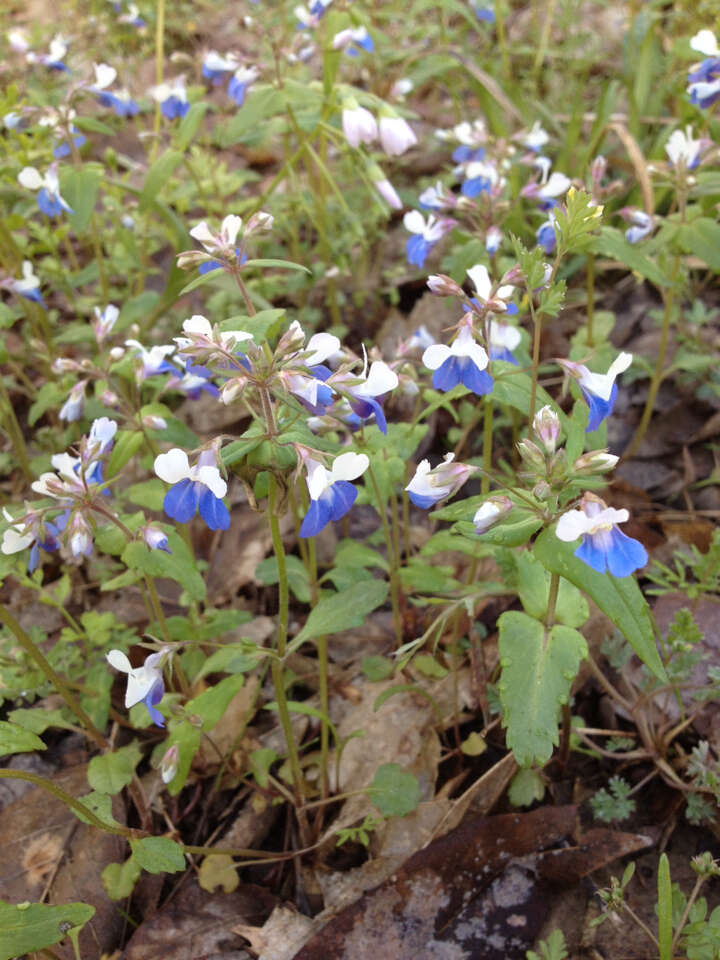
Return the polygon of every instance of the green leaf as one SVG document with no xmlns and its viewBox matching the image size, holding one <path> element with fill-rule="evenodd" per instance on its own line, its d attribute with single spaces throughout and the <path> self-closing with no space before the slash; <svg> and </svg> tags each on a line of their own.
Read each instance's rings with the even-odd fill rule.
<svg viewBox="0 0 720 960">
<path fill-rule="evenodd" d="M 90 163 L 78 168 L 63 165 L 60 174 L 60 186 L 62 195 L 74 212 L 68 215 L 69 222 L 73 230 L 78 233 L 84 232 L 88 227 L 92 213 L 96 203 L 100 184 L 103 174 L 102 167 L 98 164 Z"/>
<path fill-rule="evenodd" d="M 246 673 L 256 667 L 263 654 L 252 641 L 248 640 L 244 642 L 231 643 L 224 645 L 209 657 L 205 659 L 196 679 L 200 679 L 212 673 Z"/>
<path fill-rule="evenodd" d="M 335 567 L 368 568 L 377 568 L 387 571 L 389 567 L 387 561 L 377 550 L 358 541 L 346 539 L 340 542 L 335 553 Z"/>
<path fill-rule="evenodd" d="M 197 715 L 202 721 L 202 732 L 210 732 L 221 719 L 231 701 L 244 684 L 244 678 L 242 674 L 238 673 L 223 679 L 186 704 L 186 710 L 188 714 Z"/>
<path fill-rule="evenodd" d="M 224 148 L 240 142 L 247 138 L 256 136 L 258 131 L 263 130 L 263 122 L 270 118 L 285 111 L 285 100 L 280 90 L 273 86 L 255 84 L 252 91 L 242 109 L 237 111 L 229 122 L 218 124 L 215 131 L 216 138 L 219 146 Z"/>
<path fill-rule="evenodd" d="M 412 774 L 405 771 L 396 763 L 387 763 L 378 768 L 369 791 L 370 800 L 380 811 L 386 817 L 396 816 L 401 817 L 415 810 L 420 800 L 420 790 L 417 778 Z"/>
<path fill-rule="evenodd" d="M 120 826 L 113 816 L 112 811 L 112 798 L 108 794 L 93 791 L 77 799 L 84 806 L 100 820 L 110 826 L 116 827 Z M 72 807 L 72 813 L 83 823 L 91 823 L 91 821 L 76 809 Z"/>
<path fill-rule="evenodd" d="M 532 768 L 525 767 L 517 771 L 508 789 L 508 798 L 513 806 L 518 807 L 528 806 L 543 799 L 545 792 L 545 783 L 540 772 Z"/>
<path fill-rule="evenodd" d="M 251 334 L 258 345 L 281 331 L 286 312 L 285 308 L 273 308 L 259 311 L 253 316 L 242 315 L 235 315 L 223 321 L 218 325 L 221 331 L 242 330 Z"/>
<path fill-rule="evenodd" d="M 513 508 L 505 520 L 499 523 L 480 535 L 476 533 L 473 525 L 470 521 L 457 523 L 452 527 L 452 531 L 461 533 L 471 539 L 476 539 L 479 543 L 510 548 L 525 545 L 531 537 L 542 525 L 543 521 L 534 512 L 521 508 Z"/>
<path fill-rule="evenodd" d="M 23 708 L 10 711 L 8 715 L 9 720 L 34 734 L 42 734 L 47 728 L 54 727 L 72 729 L 73 725 L 68 719 L 66 713 L 63 709 L 47 710 L 41 707 L 34 708 Z"/>
<path fill-rule="evenodd" d="M 178 127 L 176 142 L 177 149 L 182 152 L 185 152 L 196 134 L 199 128 L 204 116 L 208 109 L 209 104 L 203 101 L 192 104 Z"/>
<path fill-rule="evenodd" d="M 2 936 L 0 943 L 0 960 L 16 960 L 27 953 L 44 949 L 60 942 L 72 931 L 77 931 L 95 915 L 95 908 L 85 903 L 74 903 L 54 906 L 38 903 L 31 904 L 27 903 L 13 904 L 0 900 L 0 929 Z"/>
<path fill-rule="evenodd" d="M 678 230 L 677 237 L 679 244 L 685 252 L 691 253 L 703 260 L 710 268 L 716 271 L 720 271 L 720 224 L 709 218 L 701 217 L 689 223 L 682 225 Z"/>
<path fill-rule="evenodd" d="M 311 597 L 309 580 L 307 571 L 300 558 L 289 554 L 286 558 L 288 585 L 294 596 L 302 603 L 309 603 Z M 267 585 L 277 584 L 279 578 L 277 560 L 275 556 L 271 556 L 260 562 L 256 567 L 255 576 L 258 581 Z"/>
<path fill-rule="evenodd" d="M 271 766 L 278 758 L 276 751 L 270 748 L 260 748 L 253 751 L 249 754 L 249 766 L 251 772 L 259 786 L 263 789 L 267 789 L 269 782 L 269 771 Z"/>
<path fill-rule="evenodd" d="M 312 271 L 304 265 L 281 259 L 272 259 L 264 258 L 262 259 L 255 259 L 246 261 L 243 265 L 243 270 L 252 267 L 277 267 L 306 273 L 312 275 Z"/>
<path fill-rule="evenodd" d="M 112 900 L 121 900 L 130 896 L 141 873 L 141 867 L 132 856 L 123 863 L 111 863 L 106 866 L 101 875 L 103 885 L 108 896 Z"/>
<path fill-rule="evenodd" d="M 657 910 L 658 914 L 658 938 L 659 960 L 672 960 L 673 952 L 672 948 L 673 934 L 672 887 L 669 860 L 666 853 L 662 853 L 659 859 L 657 884 L 658 890 Z"/>
<path fill-rule="evenodd" d="M 311 612 L 304 627 L 293 641 L 292 645 L 294 650 L 308 640 L 321 636 L 334 634 L 338 632 L 363 625 L 366 616 L 385 602 L 388 594 L 388 582 L 377 580 L 362 582 L 341 593 L 322 599 Z"/>
<path fill-rule="evenodd" d="M 167 486 L 158 478 L 156 477 L 149 480 L 134 484 L 127 488 L 124 494 L 130 502 L 150 510 L 161 511 Z"/>
<path fill-rule="evenodd" d="M 47 749 L 45 745 L 36 734 L 14 722 L 0 721 L 0 756 Z"/>
<path fill-rule="evenodd" d="M 138 431 L 130 431 L 122 430 L 117 433 L 110 458 L 107 465 L 107 471 L 106 475 L 107 479 L 113 478 L 137 452 L 143 444 L 144 440 L 144 436 L 142 432 Z"/>
<path fill-rule="evenodd" d="M 521 602 L 526 612 L 540 621 L 544 621 L 547 611 L 551 573 L 529 552 L 525 551 L 515 555 L 518 571 L 518 591 Z M 555 610 L 555 621 L 571 627 L 580 627 L 589 618 L 589 608 L 587 602 L 578 589 L 568 581 L 561 578 L 558 593 Z"/>
<path fill-rule="evenodd" d="M 182 847 L 173 840 L 167 837 L 149 837 L 131 841 L 132 856 L 143 869 L 150 873 L 174 873 L 184 871 L 186 866 L 185 855 Z"/>
<path fill-rule="evenodd" d="M 530 376 L 524 373 L 518 372 L 510 364 L 506 364 L 502 361 L 494 361 L 495 366 L 499 369 L 504 368 L 511 372 L 495 380 L 493 390 L 491 395 L 495 401 L 508 405 L 518 410 L 525 416 L 529 415 L 532 382 Z M 563 426 L 565 426 L 567 418 L 563 411 L 559 410 L 548 393 L 538 385 L 536 390 L 535 411 L 539 410 L 544 405 L 549 404 L 558 415 Z"/>
<path fill-rule="evenodd" d="M 544 764 L 550 759 L 554 745 L 558 745 L 558 725 L 561 705 L 568 702 L 571 687 L 581 661 L 587 654 L 587 643 L 577 630 L 556 624 L 548 633 L 540 622 L 519 611 L 507 611 L 498 618 L 499 633 L 498 646 L 502 672 L 498 686 L 503 712 L 503 724 L 507 731 L 507 742 L 520 766 L 529 766 L 534 762 Z"/>
<path fill-rule="evenodd" d="M 369 682 L 379 682 L 388 678 L 394 673 L 396 666 L 392 661 L 380 655 L 370 655 L 363 658 L 361 664 L 361 668 L 366 678 Z"/>
<path fill-rule="evenodd" d="M 118 793 L 132 781 L 136 768 L 142 757 L 142 752 L 136 740 L 112 752 L 92 758 L 88 766 L 87 778 L 90 786 L 99 793 L 114 795 Z"/>
<path fill-rule="evenodd" d="M 660 288 L 672 286 L 670 280 L 653 261 L 636 246 L 629 243 L 617 229 L 605 226 L 601 230 L 599 235 L 593 239 L 593 248 L 594 252 L 618 261 L 629 269 L 651 281 L 654 285 Z"/>
<path fill-rule="evenodd" d="M 187 545 L 177 533 L 169 532 L 168 539 L 169 554 L 161 550 L 151 550 L 143 543 L 136 541 L 129 543 L 122 554 L 122 560 L 130 569 L 137 569 L 153 577 L 174 579 L 181 585 L 191 601 L 202 601 L 205 597 L 205 583 L 197 568 L 194 557 Z"/>
<path fill-rule="evenodd" d="M 162 190 L 183 158 L 183 151 L 174 149 L 169 149 L 157 159 L 148 172 L 140 194 L 140 211 L 145 212 L 150 204 L 157 200 L 158 195 Z"/>
<path fill-rule="evenodd" d="M 616 578 L 608 573 L 599 574 L 574 555 L 574 545 L 560 541 L 555 534 L 554 528 L 549 528 L 540 535 L 534 544 L 534 554 L 551 573 L 556 573 L 568 580 L 589 596 L 617 627 L 638 656 L 661 681 L 667 682 L 666 673 L 658 655 L 649 607 L 634 577 Z"/>
</svg>

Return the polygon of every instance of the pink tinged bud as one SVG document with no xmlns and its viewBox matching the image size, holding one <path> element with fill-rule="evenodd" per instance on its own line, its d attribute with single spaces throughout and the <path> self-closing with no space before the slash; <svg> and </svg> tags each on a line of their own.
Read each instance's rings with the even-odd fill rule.
<svg viewBox="0 0 720 960">
<path fill-rule="evenodd" d="M 398 156 L 417 143 L 417 138 L 407 122 L 403 118 L 396 115 L 385 115 L 380 117 L 379 124 L 379 134 L 382 147 L 385 153 L 390 156 Z"/>
<path fill-rule="evenodd" d="M 120 402 L 120 397 L 113 391 L 108 389 L 104 391 L 101 398 L 104 406 L 112 408 L 117 406 Z"/>
<path fill-rule="evenodd" d="M 376 120 L 370 111 L 352 101 L 342 112 L 342 125 L 344 134 L 349 145 L 354 148 L 358 148 L 361 143 L 370 144 L 378 137 L 378 129 Z"/>
<path fill-rule="evenodd" d="M 117 362 L 123 357 L 125 352 L 123 348 L 118 346 L 111 349 L 110 352 L 110 356 L 112 360 Z"/>
<path fill-rule="evenodd" d="M 403 210 L 403 204 L 390 181 L 385 179 L 375 181 L 375 186 L 378 192 L 393 210 Z"/>
<path fill-rule="evenodd" d="M 263 211 L 259 211 L 250 217 L 245 229 L 245 236 L 262 232 L 270 232 L 273 227 L 274 219 L 273 215 Z"/>
<path fill-rule="evenodd" d="M 167 428 L 167 421 L 163 418 L 157 415 L 147 414 L 149 415 L 144 416 L 142 421 L 144 426 L 150 429 L 157 430 L 162 430 Z"/>
<path fill-rule="evenodd" d="M 72 388 L 68 397 L 61 409 L 58 415 L 59 419 L 71 422 L 78 420 L 82 415 L 84 408 L 86 381 L 81 381 Z"/>
<path fill-rule="evenodd" d="M 573 471 L 577 473 L 600 473 L 605 472 L 614 468 L 619 460 L 617 456 L 610 454 L 605 451 L 596 450 L 584 454 L 575 461 L 573 465 Z"/>
<path fill-rule="evenodd" d="M 202 264 L 208 262 L 212 259 L 209 255 L 200 251 L 187 251 L 177 254 L 177 264 L 179 269 L 188 271 L 195 269 Z"/>
<path fill-rule="evenodd" d="M 165 753 L 161 761 L 160 768 L 161 776 L 163 783 L 168 784 L 174 779 L 177 773 L 179 762 L 179 750 L 177 744 L 173 744 Z"/>
<path fill-rule="evenodd" d="M 509 270 L 508 270 L 502 278 L 501 284 L 513 286 L 525 286 L 525 276 L 523 271 L 519 265 L 516 265 Z"/>
<path fill-rule="evenodd" d="M 599 184 L 605 175 L 607 165 L 607 161 L 605 157 L 600 155 L 593 160 L 591 168 L 591 177 L 594 184 Z"/>
<path fill-rule="evenodd" d="M 552 455 L 555 451 L 560 433 L 560 421 L 558 416 L 549 405 L 545 405 L 541 410 L 536 413 L 533 422 L 533 431 L 547 454 Z"/>
<path fill-rule="evenodd" d="M 479 535 L 484 533 L 507 516 L 513 507 L 512 501 L 506 496 L 493 496 L 484 502 L 476 512 L 473 519 L 476 533 Z"/>
<path fill-rule="evenodd" d="M 427 285 L 431 292 L 438 296 L 445 296 L 464 297 L 464 292 L 460 286 L 448 276 L 444 275 L 432 275 L 428 278 Z"/>
<path fill-rule="evenodd" d="M 75 512 L 72 516 L 68 526 L 68 544 L 73 557 L 87 556 L 91 553 L 93 545 L 92 533 L 88 524 L 82 514 Z"/>
</svg>

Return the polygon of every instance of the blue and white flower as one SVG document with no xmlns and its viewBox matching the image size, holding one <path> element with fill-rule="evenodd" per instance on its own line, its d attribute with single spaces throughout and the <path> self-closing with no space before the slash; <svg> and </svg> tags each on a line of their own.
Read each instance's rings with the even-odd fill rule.
<svg viewBox="0 0 720 960">
<path fill-rule="evenodd" d="M 695 50 L 703 54 L 707 58 L 688 75 L 688 85 L 687 89 L 691 102 L 704 109 L 715 103 L 720 97 L 720 49 L 713 33 L 708 29 L 702 29 L 690 40 L 690 46 Z"/>
<path fill-rule="evenodd" d="M 513 352 L 521 343 L 522 337 L 519 329 L 509 324 L 493 319 L 489 326 L 490 360 L 501 360 L 515 365 L 519 364 Z"/>
<path fill-rule="evenodd" d="M 558 361 L 577 381 L 589 409 L 589 420 L 586 432 L 596 431 L 602 421 L 612 413 L 617 397 L 618 390 L 615 381 L 618 375 L 628 369 L 632 362 L 632 354 L 623 352 L 613 362 L 606 374 L 593 373 L 584 365 L 568 360 L 562 359 Z"/>
<path fill-rule="evenodd" d="M 628 242 L 635 244 L 651 234 L 654 228 L 654 219 L 647 213 L 637 208 L 625 207 L 619 211 L 620 215 L 631 225 L 625 233 L 625 237 Z"/>
<path fill-rule="evenodd" d="M 182 118 L 187 114 L 190 106 L 188 100 L 184 77 L 180 75 L 171 82 L 166 82 L 150 87 L 147 92 L 152 99 L 161 104 L 161 110 L 164 116 L 169 119 Z"/>
<path fill-rule="evenodd" d="M 339 388 L 347 395 L 352 411 L 362 420 L 366 420 L 374 416 L 378 427 L 382 433 L 387 434 L 387 423 L 381 402 L 382 397 L 396 388 L 399 382 L 397 374 L 383 361 L 373 361 L 368 372 L 367 365 L 367 355 L 361 375 L 343 373 L 333 374 L 328 385 Z"/>
<path fill-rule="evenodd" d="M 502 241 L 502 232 L 499 227 L 493 225 L 487 229 L 485 239 L 485 250 L 492 256 L 497 252 Z"/>
<path fill-rule="evenodd" d="M 69 422 L 73 422 L 79 420 L 82 416 L 85 400 L 85 392 L 88 381 L 82 380 L 73 386 L 66 400 L 59 411 L 58 418 Z"/>
<path fill-rule="evenodd" d="M 226 73 L 230 73 L 236 70 L 240 64 L 237 55 L 230 53 L 223 55 L 214 50 L 207 52 L 203 59 L 202 68 L 202 76 L 210 81 L 215 85 L 222 83 Z"/>
<path fill-rule="evenodd" d="M 587 492 L 580 501 L 580 509 L 570 510 L 559 519 L 556 528 L 556 535 L 562 542 L 571 542 L 582 536 L 582 542 L 575 552 L 575 556 L 600 573 L 608 572 L 617 577 L 625 577 L 648 564 L 648 555 L 641 543 L 623 534 L 616 525 L 627 521 L 630 515 L 626 509 L 618 510 L 608 506 L 599 498 Z"/>
<path fill-rule="evenodd" d="M 361 26 L 356 28 L 348 28 L 339 32 L 334 36 L 332 45 L 335 50 L 343 49 L 349 55 L 354 57 L 358 56 L 360 50 L 372 53 L 374 50 L 374 44 L 371 36 L 365 27 Z"/>
<path fill-rule="evenodd" d="M 119 316 L 119 309 L 113 304 L 109 304 L 101 311 L 99 307 L 94 307 L 94 316 L 93 327 L 98 344 L 102 344 L 112 331 Z"/>
<path fill-rule="evenodd" d="M 539 121 L 535 121 L 531 129 L 525 133 L 519 135 L 517 139 L 527 149 L 535 153 L 540 153 L 543 147 L 548 143 L 550 138 L 548 133 L 544 129 Z"/>
<path fill-rule="evenodd" d="M 433 344 L 424 351 L 422 359 L 424 365 L 434 371 L 432 381 L 434 389 L 445 392 L 461 384 L 478 396 L 490 393 L 493 387 L 493 380 L 486 370 L 489 360 L 486 350 L 475 341 L 471 326 L 465 322 L 451 345 Z"/>
<path fill-rule="evenodd" d="M 507 302 L 514 293 L 514 287 L 509 284 L 501 285 L 493 293 L 493 285 L 488 271 L 484 264 L 477 264 L 466 271 L 474 287 L 474 296 L 471 300 L 474 306 L 478 306 L 482 309 L 489 309 L 493 312 L 507 312 L 512 314 L 517 313 L 517 309 L 514 305 Z"/>
<path fill-rule="evenodd" d="M 688 170 L 695 169 L 699 163 L 704 145 L 702 141 L 694 139 L 692 125 L 687 125 L 684 132 L 678 129 L 671 134 L 665 146 L 665 150 L 673 167 Z"/>
<path fill-rule="evenodd" d="M 56 164 L 52 164 L 43 177 L 35 167 L 24 167 L 18 175 L 18 182 L 28 189 L 39 191 L 37 200 L 39 209 L 49 217 L 59 216 L 63 211 L 73 214 L 73 210 L 62 197 L 59 190 L 59 183 Z"/>
<path fill-rule="evenodd" d="M 22 265 L 22 279 L 11 280 L 9 285 L 13 292 L 26 299 L 37 303 L 44 307 L 46 306 L 40 289 L 40 281 L 34 273 L 33 266 L 31 261 L 25 260 Z"/>
<path fill-rule="evenodd" d="M 228 84 L 227 92 L 231 99 L 235 102 L 238 107 L 243 105 L 248 87 L 260 76 L 260 69 L 254 66 L 246 67 L 242 66 L 235 71 Z"/>
<path fill-rule="evenodd" d="M 179 448 L 172 448 L 168 453 L 157 455 L 154 464 L 155 473 L 163 481 L 172 485 L 164 497 L 163 508 L 168 516 L 180 523 L 187 523 L 198 512 L 211 530 L 226 530 L 230 525 L 230 514 L 223 501 L 227 491 L 227 482 L 221 477 L 217 464 L 216 453 L 212 450 L 206 450 L 201 453 L 195 466 L 191 467 L 186 453 Z"/>
<path fill-rule="evenodd" d="M 169 652 L 166 648 L 147 657 L 141 667 L 133 668 L 126 654 L 114 648 L 105 655 L 110 665 L 121 673 L 127 674 L 127 685 L 125 697 L 125 707 L 128 709 L 141 702 L 145 703 L 151 718 L 158 727 L 165 727 L 165 722 L 161 713 L 156 709 L 164 694 L 163 666 Z"/>
<path fill-rule="evenodd" d="M 423 209 L 438 211 L 448 209 L 455 209 L 458 205 L 458 201 L 454 194 L 438 180 L 436 184 L 425 189 L 420 195 L 418 199 L 419 206 Z"/>
<path fill-rule="evenodd" d="M 403 216 L 403 225 L 412 235 L 407 242 L 406 251 L 408 262 L 412 265 L 422 268 L 429 253 L 438 242 L 456 226 L 456 221 L 451 218 L 437 219 L 433 214 L 429 215 L 427 221 L 419 211 L 410 211 Z"/>
<path fill-rule="evenodd" d="M 26 59 L 28 63 L 37 63 L 43 65 L 49 69 L 64 72 L 69 72 L 68 68 L 63 61 L 68 49 L 67 44 L 62 36 L 58 33 L 50 43 L 47 54 L 37 54 L 29 51 L 26 55 Z"/>
<path fill-rule="evenodd" d="M 140 383 L 149 377 L 165 373 L 176 373 L 177 369 L 166 358 L 175 352 L 175 345 L 156 345 L 148 349 L 136 340 L 130 339 L 125 341 L 126 346 L 134 348 L 137 367 L 136 376 Z"/>
<path fill-rule="evenodd" d="M 557 239 L 555 229 L 555 217 L 554 212 L 550 210 L 547 220 L 542 223 L 536 232 L 536 236 L 537 244 L 542 247 L 545 253 L 549 255 L 554 252 Z"/>
<path fill-rule="evenodd" d="M 477 159 L 469 161 L 464 167 L 465 179 L 461 187 L 461 192 L 464 197 L 473 198 L 484 192 L 491 194 L 504 184 L 504 179 L 500 176 L 494 163 Z"/>
<path fill-rule="evenodd" d="M 361 476 L 369 468 L 369 460 L 366 455 L 349 452 L 340 455 L 335 459 L 330 470 L 320 463 L 308 457 L 304 458 L 308 473 L 307 482 L 310 499 L 310 506 L 300 528 L 299 535 L 304 538 L 315 536 L 330 522 L 339 520 L 350 510 L 356 499 L 358 491 L 351 482 Z"/>
<path fill-rule="evenodd" d="M 124 23 L 139 29 L 146 26 L 146 22 L 139 14 L 139 9 L 135 3 L 128 3 L 126 12 L 119 15 L 117 19 L 119 23 Z"/>
<path fill-rule="evenodd" d="M 4 531 L 0 551 L 5 555 L 11 555 L 20 552 L 30 547 L 30 554 L 28 564 L 28 572 L 32 573 L 38 566 L 40 549 L 50 552 L 56 551 L 59 546 L 58 538 L 61 527 L 48 521 L 43 521 L 42 514 L 30 511 L 20 520 L 15 520 L 4 506 L 2 511 L 5 519 L 11 525 Z"/>
<path fill-rule="evenodd" d="M 158 549 L 171 554 L 168 544 L 168 538 L 166 533 L 159 528 L 151 525 L 145 525 L 139 531 L 142 538 L 146 545 L 152 550 Z"/>
<path fill-rule="evenodd" d="M 429 509 L 444 500 L 454 495 L 462 486 L 477 468 L 473 466 L 461 463 L 454 463 L 454 454 L 449 452 L 438 466 L 431 468 L 430 463 L 427 459 L 422 460 L 417 466 L 415 474 L 409 484 L 405 488 L 411 501 L 417 506 L 423 509 Z"/>
</svg>

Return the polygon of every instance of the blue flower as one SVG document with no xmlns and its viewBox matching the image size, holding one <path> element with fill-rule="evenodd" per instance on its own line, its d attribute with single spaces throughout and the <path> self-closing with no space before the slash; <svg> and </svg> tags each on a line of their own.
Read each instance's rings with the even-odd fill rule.
<svg viewBox="0 0 720 960">
<path fill-rule="evenodd" d="M 704 109 L 710 106 L 720 98 L 720 50 L 715 37 L 710 29 L 702 29 L 691 38 L 690 43 L 691 48 L 705 55 L 706 59 L 692 72 L 688 76 L 688 92 L 690 96 L 691 102 Z"/>
<path fill-rule="evenodd" d="M 37 303 L 45 309 L 45 303 L 40 288 L 40 282 L 34 273 L 32 262 L 25 260 L 22 266 L 22 279 L 9 281 L 12 291 L 26 299 Z"/>
<path fill-rule="evenodd" d="M 433 371 L 433 387 L 437 390 L 446 392 L 461 384 L 477 395 L 489 394 L 493 388 L 493 380 L 486 370 L 489 360 L 488 356 L 484 348 L 474 340 L 471 327 L 465 323 L 451 346 L 436 343 L 425 350 L 422 358 L 424 365 Z"/>
<path fill-rule="evenodd" d="M 355 480 L 365 472 L 370 464 L 367 455 L 349 452 L 337 456 L 330 471 L 320 463 L 306 456 L 305 463 L 308 473 L 307 483 L 311 501 L 309 509 L 303 520 L 299 533 L 304 538 L 315 536 L 330 522 L 339 520 L 350 510 L 357 496 L 357 490 L 350 481 Z"/>
<path fill-rule="evenodd" d="M 70 144 L 65 140 L 53 148 L 53 158 L 60 159 L 70 155 L 72 151 Z M 74 147 L 78 149 L 86 143 L 86 138 L 83 134 L 78 132 L 76 127 L 70 126 L 70 133 Z"/>
<path fill-rule="evenodd" d="M 57 524 L 42 520 L 42 516 L 38 513 L 30 512 L 20 521 L 15 521 L 7 509 L 3 507 L 3 515 L 10 525 L 4 532 L 0 551 L 5 555 L 11 555 L 22 551 L 30 547 L 30 552 L 28 564 L 28 572 L 32 573 L 38 565 L 40 547 L 47 552 L 55 551 L 59 548 L 58 537 L 64 523 Z"/>
<path fill-rule="evenodd" d="M 455 494 L 477 468 L 470 465 L 459 463 L 453 463 L 455 454 L 449 453 L 444 457 L 444 461 L 436 467 L 431 469 L 429 461 L 425 459 L 420 462 L 412 479 L 405 489 L 408 493 L 410 499 L 414 504 L 422 509 L 429 509 L 445 499 Z"/>
<path fill-rule="evenodd" d="M 73 210 L 60 195 L 56 164 L 52 164 L 43 177 L 34 167 L 24 167 L 18 175 L 18 182 L 26 188 L 39 191 L 37 200 L 39 209 L 49 217 L 59 216 L 63 211 L 73 214 Z"/>
<path fill-rule="evenodd" d="M 239 107 L 243 105 L 247 89 L 257 78 L 261 72 L 255 67 L 240 67 L 235 71 L 228 84 L 227 93 Z"/>
<path fill-rule="evenodd" d="M 349 56 L 358 57 L 360 49 L 371 53 L 375 50 L 372 38 L 366 28 L 361 26 L 357 28 L 348 28 L 337 33 L 333 39 L 333 50 L 343 49 Z"/>
<path fill-rule="evenodd" d="M 198 512 L 211 530 L 224 530 L 230 526 L 230 514 L 222 500 L 227 492 L 227 486 L 216 465 L 216 455 L 211 449 L 201 453 L 196 466 L 190 467 L 187 454 L 179 448 L 175 448 L 156 457 L 154 465 L 155 473 L 164 481 L 173 485 L 164 497 L 163 508 L 166 514 L 180 523 L 187 523 Z"/>
<path fill-rule="evenodd" d="M 233 54 L 221 55 L 217 51 L 211 50 L 204 56 L 202 67 L 202 76 L 210 81 L 215 85 L 219 85 L 222 81 L 226 73 L 234 71 L 238 66 L 238 58 Z"/>
<path fill-rule="evenodd" d="M 412 235 L 407 242 L 406 251 L 408 262 L 422 269 L 428 255 L 439 240 L 454 228 L 456 221 L 450 218 L 437 219 L 433 214 L 429 215 L 427 222 L 419 211 L 411 211 L 405 214 L 403 221 L 404 226 Z"/>
<path fill-rule="evenodd" d="M 398 386 L 398 376 L 384 361 L 373 361 L 368 373 L 366 359 L 362 374 L 333 374 L 330 379 L 330 385 L 341 389 L 348 397 L 352 411 L 364 421 L 374 416 L 378 427 L 382 433 L 387 433 L 387 424 L 380 398 Z"/>
<path fill-rule="evenodd" d="M 632 362 L 632 354 L 622 352 L 611 365 L 607 374 L 592 373 L 586 366 L 569 360 L 557 361 L 577 380 L 584 398 L 589 408 L 589 420 L 586 432 L 596 431 L 602 421 L 612 413 L 617 397 L 618 390 L 615 381 L 616 377 L 627 369 Z"/>
<path fill-rule="evenodd" d="M 615 524 L 627 522 L 629 514 L 626 509 L 618 510 L 608 507 L 602 500 L 587 492 L 581 500 L 581 509 L 568 511 L 557 521 L 556 536 L 564 542 L 570 542 L 582 536 L 582 542 L 574 554 L 593 569 L 600 573 L 608 572 L 617 577 L 625 577 L 648 564 L 648 555 L 642 544 L 622 533 Z"/>
<path fill-rule="evenodd" d="M 550 254 L 555 250 L 556 244 L 556 235 L 554 227 L 555 216 L 551 213 L 549 217 L 538 229 L 536 233 L 536 239 L 539 246 L 541 246 L 546 254 Z"/>
<path fill-rule="evenodd" d="M 190 106 L 187 100 L 187 94 L 183 77 L 178 77 L 171 83 L 163 83 L 149 88 L 148 93 L 155 101 L 161 104 L 161 112 L 167 119 L 183 118 L 187 113 Z"/>
</svg>

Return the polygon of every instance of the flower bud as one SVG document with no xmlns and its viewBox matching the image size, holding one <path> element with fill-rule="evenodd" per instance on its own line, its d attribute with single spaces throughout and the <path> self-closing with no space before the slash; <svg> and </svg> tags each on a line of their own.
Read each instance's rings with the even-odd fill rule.
<svg viewBox="0 0 720 960">
<path fill-rule="evenodd" d="M 525 275 L 519 264 L 518 264 L 508 270 L 504 275 L 500 281 L 501 285 L 524 286 L 525 284 Z"/>
<path fill-rule="evenodd" d="M 575 461 L 573 465 L 573 472 L 578 473 L 601 473 L 613 469 L 620 458 L 603 450 L 596 450 L 584 454 Z"/>
<path fill-rule="evenodd" d="M 547 499 L 551 494 L 551 489 L 548 483 L 544 480 L 540 480 L 535 486 L 533 490 L 533 494 L 538 500 L 543 501 Z"/>
<path fill-rule="evenodd" d="M 207 254 L 201 251 L 185 251 L 177 254 L 177 265 L 180 270 L 193 270 L 201 264 L 207 262 L 211 259 Z"/>
<path fill-rule="evenodd" d="M 151 525 L 147 525 L 141 528 L 140 532 L 144 542 L 151 549 L 158 549 L 169 553 L 171 552 L 168 546 L 168 538 L 166 534 L 158 528 Z"/>
<path fill-rule="evenodd" d="M 144 416 L 142 420 L 143 425 L 149 429 L 158 430 L 162 430 L 167 428 L 167 422 L 164 418 L 157 415 L 147 414 L 149 415 Z"/>
<path fill-rule="evenodd" d="M 110 358 L 114 361 L 119 361 L 124 355 L 125 351 L 123 347 L 116 346 L 112 348 L 109 352 Z"/>
<path fill-rule="evenodd" d="M 86 556 L 91 553 L 93 545 L 92 532 L 84 516 L 78 512 L 74 512 L 68 525 L 68 544 L 73 557 Z"/>
<path fill-rule="evenodd" d="M 262 211 L 258 211 L 249 218 L 243 235 L 248 236 L 254 233 L 269 232 L 272 230 L 274 219 L 273 215 Z"/>
<path fill-rule="evenodd" d="M 479 535 L 484 533 L 507 516 L 511 510 L 513 505 L 511 500 L 506 496 L 494 496 L 486 500 L 476 512 L 474 516 L 473 521 L 475 528 L 475 532 Z"/>
<path fill-rule="evenodd" d="M 528 439 L 523 439 L 517 445 L 520 456 L 527 465 L 535 469 L 545 470 L 545 457 L 543 453 L 537 445 Z"/>
<path fill-rule="evenodd" d="M 167 750 L 162 759 L 160 765 L 161 778 L 165 784 L 170 783 L 175 777 L 177 773 L 179 761 L 179 752 L 178 745 L 174 744 Z"/>
<path fill-rule="evenodd" d="M 104 406 L 112 408 L 117 406 L 119 404 L 120 400 L 119 396 L 113 390 L 108 389 L 102 392 L 101 400 Z"/>
<path fill-rule="evenodd" d="M 545 405 L 535 415 L 533 422 L 533 430 L 535 435 L 542 445 L 546 453 L 551 455 L 555 452 L 560 432 L 560 421 L 558 415 L 549 405 Z"/>
<path fill-rule="evenodd" d="M 464 293 L 461 287 L 449 277 L 441 274 L 442 275 L 432 275 L 428 277 L 427 285 L 431 292 L 438 296 L 446 296 L 463 297 Z"/>
</svg>

